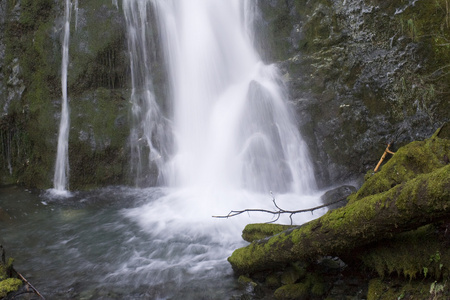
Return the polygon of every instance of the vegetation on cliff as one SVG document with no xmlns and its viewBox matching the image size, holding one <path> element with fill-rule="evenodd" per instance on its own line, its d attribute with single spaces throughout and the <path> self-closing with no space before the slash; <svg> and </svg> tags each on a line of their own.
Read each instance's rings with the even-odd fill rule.
<svg viewBox="0 0 450 300">
<path fill-rule="evenodd" d="M 0 41 L 4 51 L 4 59 L 0 63 L 1 72 L 6 81 L 0 92 L 0 158 L 0 184 L 19 183 L 29 187 L 45 189 L 51 187 L 56 153 L 58 127 L 61 108 L 60 102 L 61 96 L 61 68 L 62 16 L 64 3 L 46 0 L 35 0 L 17 1 L 9 0 L 3 4 L 1 14 L 5 33 Z M 128 61 L 125 52 L 125 31 L 122 13 L 110 2 L 106 4 L 95 1 L 85 1 L 79 5 L 77 12 L 72 12 L 68 86 L 71 125 L 69 137 L 70 189 L 84 189 L 113 184 L 126 183 L 126 176 L 128 172 L 127 140 L 129 132 L 127 96 Z"/>
</svg>

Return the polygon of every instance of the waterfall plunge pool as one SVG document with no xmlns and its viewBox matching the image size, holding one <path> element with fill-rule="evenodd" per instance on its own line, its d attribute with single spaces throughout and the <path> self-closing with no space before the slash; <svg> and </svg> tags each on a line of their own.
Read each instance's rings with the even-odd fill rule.
<svg viewBox="0 0 450 300">
<path fill-rule="evenodd" d="M 270 194 L 264 195 L 241 191 L 230 192 L 183 190 L 160 188 L 137 189 L 125 187 L 112 187 L 86 192 L 75 192 L 68 198 L 58 198 L 45 191 L 31 191 L 12 186 L 0 188 L 0 243 L 5 247 L 7 257 L 15 257 L 14 268 L 20 272 L 48 299 L 226 299 L 243 293 L 226 258 L 236 249 L 248 244 L 240 238 L 245 224 L 271 221 L 271 215 L 254 213 L 242 215 L 228 219 L 214 219 L 211 215 L 225 215 L 231 210 L 250 208 L 274 209 Z M 285 209 L 298 209 L 318 206 L 319 194 L 307 196 L 275 195 L 278 205 Z M 318 217 L 327 211 L 323 210 L 295 215 L 294 224 L 300 224 Z M 290 223 L 286 215 L 279 223 Z"/>
</svg>

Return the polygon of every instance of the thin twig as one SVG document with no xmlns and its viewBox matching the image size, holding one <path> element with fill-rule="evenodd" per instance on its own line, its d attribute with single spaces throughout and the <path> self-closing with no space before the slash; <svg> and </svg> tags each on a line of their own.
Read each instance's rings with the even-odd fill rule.
<svg viewBox="0 0 450 300">
<path fill-rule="evenodd" d="M 228 215 L 220 216 L 211 216 L 214 218 L 225 218 L 227 219 L 241 214 L 245 212 L 262 212 L 272 214 L 277 216 L 277 218 L 271 222 L 267 222 L 267 223 L 271 223 L 275 222 L 279 219 L 281 214 L 289 214 L 289 217 L 291 221 L 291 226 L 293 222 L 292 217 L 294 214 L 306 212 L 312 212 L 318 209 L 326 207 L 339 202 L 343 201 L 347 199 L 347 197 L 346 197 L 335 201 L 315 207 L 306 209 L 298 210 L 285 210 L 280 208 L 276 203 L 275 198 L 272 199 L 275 206 L 278 210 L 279 211 L 274 211 L 262 209 L 247 209 L 236 211 L 232 210 Z"/>
<path fill-rule="evenodd" d="M 23 275 L 16 271 L 18 275 L 27 285 L 31 287 L 31 288 L 38 296 L 44 300 L 45 300 L 45 299 L 34 286 L 25 279 Z"/>
</svg>

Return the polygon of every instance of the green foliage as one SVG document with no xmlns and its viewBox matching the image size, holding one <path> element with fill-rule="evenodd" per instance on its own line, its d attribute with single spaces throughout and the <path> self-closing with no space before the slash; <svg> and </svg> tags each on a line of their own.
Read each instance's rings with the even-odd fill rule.
<svg viewBox="0 0 450 300">
<path fill-rule="evenodd" d="M 436 281 L 435 281 L 431 284 L 430 289 L 429 293 L 433 296 L 433 300 L 438 298 L 437 297 L 442 294 L 443 294 L 446 284 L 447 283 L 439 283 Z"/>
<path fill-rule="evenodd" d="M 21 8 L 20 23 L 29 28 L 33 29 L 41 23 L 41 22 L 46 20 L 49 16 L 52 8 L 55 2 L 51 0 L 21 0 Z"/>
<path fill-rule="evenodd" d="M 12 292 L 17 291 L 22 284 L 22 282 L 20 279 L 14 278 L 8 278 L 8 279 L 1 281 L 0 282 L 0 298 L 6 297 L 8 293 Z"/>
<path fill-rule="evenodd" d="M 399 300 L 406 299 L 429 299 L 428 286 L 428 282 L 411 280 L 407 282 L 402 281 L 396 278 L 391 278 L 384 280 L 380 278 L 374 278 L 369 281 L 369 285 L 368 289 L 367 300 L 391 300 L 395 299 Z"/>
<path fill-rule="evenodd" d="M 14 278 L 10 278 L 9 274 L 12 272 L 13 263 L 14 259 L 10 258 L 8 260 L 5 265 L 0 259 L 0 299 L 7 296 L 8 293 L 12 292 L 17 291 L 20 286 L 22 285 L 22 281 L 20 279 Z"/>
<path fill-rule="evenodd" d="M 408 114 L 414 114 L 416 109 L 424 110 L 433 119 L 438 116 L 444 110 L 448 111 L 448 106 L 438 109 L 432 104 L 446 101 L 436 101 L 445 96 L 449 87 L 450 77 L 450 45 L 449 0 L 435 0 L 433 1 L 419 1 L 414 5 L 410 6 L 402 13 L 397 15 L 396 17 L 400 25 L 400 32 L 411 39 L 418 47 L 418 53 L 427 58 L 427 62 L 419 72 L 411 72 L 405 73 L 402 79 L 408 83 L 402 87 L 402 83 L 398 82 L 394 88 L 398 95 L 398 111 L 404 111 Z"/>
</svg>

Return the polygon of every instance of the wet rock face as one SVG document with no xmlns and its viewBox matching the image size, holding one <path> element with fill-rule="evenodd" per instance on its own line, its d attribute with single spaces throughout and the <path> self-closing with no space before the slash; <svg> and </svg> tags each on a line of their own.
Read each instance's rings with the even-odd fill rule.
<svg viewBox="0 0 450 300">
<path fill-rule="evenodd" d="M 299 126 L 310 148 L 320 186 L 352 180 L 375 166 L 387 143 L 394 141 L 394 148 L 413 140 L 420 140 L 428 136 L 449 118 L 449 105 L 445 95 L 448 91 L 449 73 L 443 70 L 450 62 L 450 49 L 442 42 L 448 38 L 448 13 L 445 8 L 445 1 L 437 1 L 432 4 L 421 1 L 385 1 L 353 0 L 333 1 L 329 0 L 315 1 L 300 0 L 284 1 L 260 1 L 262 14 L 266 23 L 265 33 L 272 42 L 265 48 L 271 50 L 266 60 L 278 63 L 283 72 L 299 117 Z"/>
<path fill-rule="evenodd" d="M 63 40 L 64 1 L 42 0 L 31 0 L 11 1 L 7 0 L 0 3 L 0 74 L 0 107 L 1 111 L 0 128 L 1 134 L 0 147 L 0 183 L 17 182 L 33 187 L 51 188 L 55 161 L 61 104 L 61 44 Z M 69 138 L 70 189 L 80 189 L 126 182 L 128 167 L 127 139 L 129 134 L 128 113 L 128 98 L 129 64 L 127 55 L 123 12 L 110 1 L 80 1 L 77 11 L 72 5 L 72 13 L 69 50 L 68 87 L 71 126 Z"/>
</svg>

